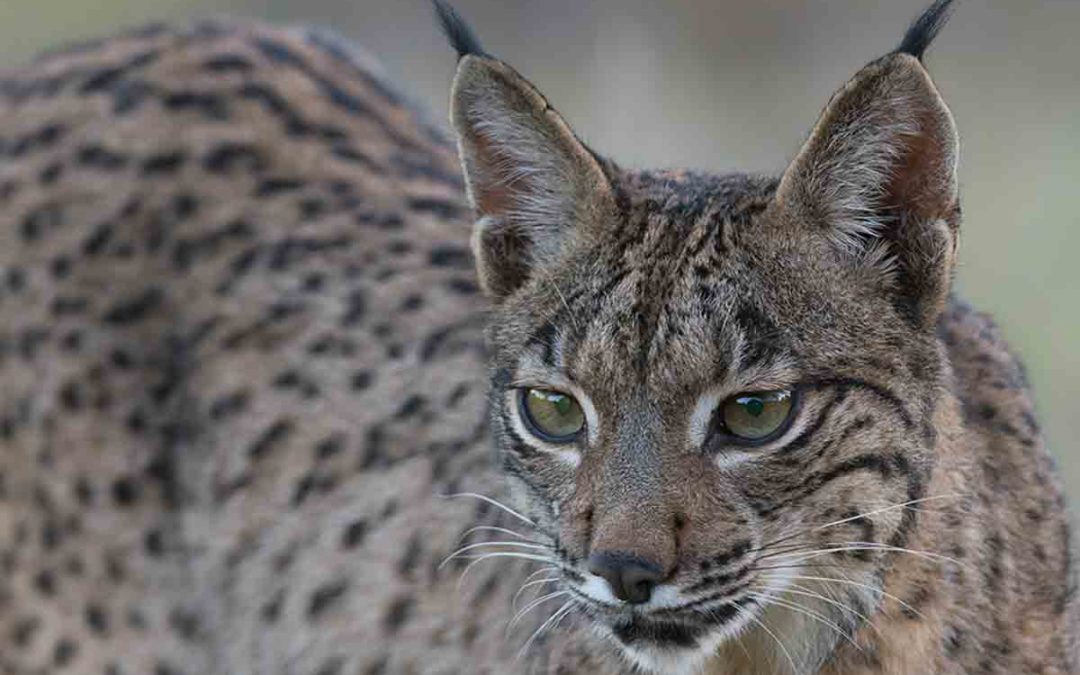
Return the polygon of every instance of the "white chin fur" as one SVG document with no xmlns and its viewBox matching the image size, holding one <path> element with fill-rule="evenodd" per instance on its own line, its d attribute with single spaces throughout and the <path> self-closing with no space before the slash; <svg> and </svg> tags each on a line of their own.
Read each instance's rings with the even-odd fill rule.
<svg viewBox="0 0 1080 675">
<path fill-rule="evenodd" d="M 716 656 L 718 648 L 726 641 L 733 638 L 742 632 L 746 626 L 747 620 L 744 616 L 739 616 L 720 631 L 702 636 L 699 640 L 699 646 L 695 648 L 628 647 L 618 643 L 625 658 L 633 664 L 640 672 L 656 675 L 698 675 L 704 672 L 711 659 Z"/>
</svg>

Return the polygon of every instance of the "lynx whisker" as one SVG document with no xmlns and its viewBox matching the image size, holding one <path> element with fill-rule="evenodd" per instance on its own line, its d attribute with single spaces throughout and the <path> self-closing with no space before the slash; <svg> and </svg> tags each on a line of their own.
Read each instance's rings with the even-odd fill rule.
<svg viewBox="0 0 1080 675">
<path fill-rule="evenodd" d="M 560 622 L 572 609 L 576 601 L 571 598 L 557 610 L 530 636 L 519 651 L 514 661 L 515 665 L 525 654 L 534 641 L 548 628 L 552 628 Z"/>
<path fill-rule="evenodd" d="M 778 646 L 790 665 L 792 674 L 794 675 L 800 672 L 793 657 L 783 642 L 772 629 L 767 626 L 764 621 L 758 618 L 746 609 L 736 607 L 737 612 L 745 617 L 763 630 Z"/>
<path fill-rule="evenodd" d="M 462 541 L 466 539 L 471 535 L 477 532 L 485 531 L 496 532 L 513 536 L 526 542 L 536 544 L 542 544 L 543 542 L 537 541 L 519 532 L 507 528 L 487 525 L 475 526 L 463 532 L 459 540 Z"/>
<path fill-rule="evenodd" d="M 774 546 L 797 537 L 862 519 L 871 516 L 897 509 L 916 510 L 909 508 L 915 505 L 934 500 L 962 498 L 969 495 L 957 493 L 930 496 L 884 507 L 861 513 L 828 523 L 799 530 L 761 545 L 749 552 L 753 552 L 769 549 Z"/>
<path fill-rule="evenodd" d="M 460 548 L 443 559 L 437 568 L 439 570 L 456 558 L 460 557 L 466 552 L 480 548 L 501 546 L 527 549 L 534 550 L 550 550 L 550 547 L 540 544 L 534 544 L 519 542 L 493 541 L 487 541 L 467 545 Z"/>
<path fill-rule="evenodd" d="M 553 576 L 531 581 L 527 581 L 517 590 L 512 598 L 511 607 L 516 610 L 518 599 L 525 592 L 527 588 L 538 585 L 552 583 L 558 580 L 559 576 Z M 548 570 L 541 570 L 542 572 Z"/>
<path fill-rule="evenodd" d="M 792 584 L 785 588 L 783 592 L 815 599 L 819 600 L 837 608 L 844 612 L 849 613 L 861 620 L 864 624 L 870 626 L 878 635 L 882 635 L 880 631 L 871 621 L 869 617 L 848 605 L 821 594 L 810 591 L 804 587 Z"/>
<path fill-rule="evenodd" d="M 542 562 L 557 565 L 557 561 L 553 558 L 517 552 L 500 551 L 498 552 L 485 553 L 474 557 L 470 556 L 461 556 L 464 558 L 473 560 L 465 568 L 462 572 L 457 584 L 457 590 L 459 591 L 470 571 L 478 564 L 486 560 L 503 557 L 522 559 L 535 562 Z"/>
<path fill-rule="evenodd" d="M 456 493 L 444 495 L 444 498 L 449 499 L 462 498 L 464 497 L 477 499 L 488 503 L 517 518 L 535 528 L 537 527 L 537 523 L 508 506 L 491 497 L 476 493 L 469 492 L 463 493 Z"/>
<path fill-rule="evenodd" d="M 748 595 L 757 599 L 766 606 L 772 605 L 790 610 L 808 617 L 830 628 L 847 641 L 860 652 L 865 653 L 861 646 L 837 624 L 818 612 L 809 609 L 794 602 L 790 602 L 765 593 L 754 591 L 747 591 Z"/>
<path fill-rule="evenodd" d="M 873 542 L 847 542 L 834 544 L 831 548 L 808 549 L 802 551 L 779 553 L 772 553 L 759 557 L 758 560 L 773 559 L 809 559 L 834 553 L 857 551 L 880 551 L 904 553 L 943 564 L 948 563 L 972 569 L 967 563 L 951 557 L 931 552 L 912 549 Z"/>
<path fill-rule="evenodd" d="M 564 597 L 569 595 L 569 591 L 555 591 L 535 599 L 529 603 L 515 614 L 507 624 L 505 632 L 507 634 L 532 610 L 553 599 Z"/>
<path fill-rule="evenodd" d="M 824 583 L 846 584 L 858 588 L 870 591 L 870 592 L 892 600 L 919 617 L 925 619 L 924 615 L 911 605 L 895 595 L 889 593 L 875 586 L 858 582 L 848 579 L 840 579 L 827 577 L 823 577 L 800 575 L 793 575 L 787 578 L 793 581 L 814 581 Z"/>
</svg>

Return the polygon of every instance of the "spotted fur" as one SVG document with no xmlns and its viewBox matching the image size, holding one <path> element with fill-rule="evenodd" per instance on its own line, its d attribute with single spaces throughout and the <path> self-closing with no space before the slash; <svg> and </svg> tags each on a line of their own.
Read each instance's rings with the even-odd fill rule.
<svg viewBox="0 0 1080 675">
<path fill-rule="evenodd" d="M 778 178 L 624 171 L 583 147 L 530 84 L 521 96 L 558 128 L 545 138 L 571 153 L 570 160 L 535 164 L 586 177 L 573 190 L 548 181 L 540 213 L 598 223 L 568 256 L 558 228 L 541 256 L 520 229 L 536 219 L 491 219 L 474 230 L 454 147 L 360 53 L 325 32 L 206 22 L 186 27 L 155 26 L 54 52 L 0 77 L 0 656 L 0 672 L 133 674 L 623 673 L 644 644 L 662 643 L 670 671 L 755 672 L 788 666 L 765 634 L 750 629 L 698 660 L 714 629 L 678 621 L 607 626 L 586 603 L 540 634 L 556 605 L 541 603 L 507 634 L 515 594 L 519 603 L 588 583 L 577 561 L 594 541 L 587 520 L 604 515 L 608 542 L 636 532 L 644 546 L 666 541 L 668 522 L 682 533 L 671 554 L 685 587 L 713 596 L 764 533 L 848 518 L 883 502 L 961 495 L 846 522 L 844 534 L 947 556 L 956 563 L 880 550 L 844 552 L 829 561 L 875 572 L 873 593 L 851 588 L 829 597 L 870 617 L 866 622 L 833 605 L 806 605 L 846 631 L 859 648 L 782 607 L 764 615 L 810 672 L 1072 672 L 1074 596 L 1063 500 L 1041 440 L 1022 373 L 990 322 L 902 263 L 883 277 L 872 239 L 883 229 L 852 231 L 857 267 L 836 256 L 836 237 L 786 240 L 776 235 Z M 652 450 L 701 391 L 736 381 L 795 373 L 809 384 L 799 438 L 733 490 L 729 469 L 691 453 L 685 461 Z M 624 423 L 603 434 L 576 474 L 521 439 L 506 393 L 525 354 L 540 364 L 562 364 L 605 421 L 617 410 Z M 536 575 L 535 560 L 495 557 L 470 567 L 470 554 L 524 550 L 562 566 L 561 580 Z M 458 547 L 520 536 L 542 549 L 482 545 L 442 564 Z M 504 473 L 529 524 L 478 495 L 507 502 Z M 596 461 L 622 447 L 642 451 L 599 470 Z M 926 297 L 941 298 L 939 317 L 912 312 Z M 888 258 L 916 261 L 886 235 Z M 626 478 L 624 490 L 593 490 L 616 474 Z M 731 612 L 712 599 L 715 622 Z"/>
<path fill-rule="evenodd" d="M 47 55 L 30 66 L 5 73 L 0 90 L 0 487 L 0 672 L 117 674 L 362 673 L 425 671 L 434 660 L 459 663 L 467 652 L 476 664 L 512 660 L 501 622 L 513 583 L 494 585 L 507 571 L 479 568 L 458 595 L 455 568 L 437 574 L 437 565 L 475 522 L 501 523 L 487 504 L 438 499 L 435 494 L 497 491 L 488 465 L 481 338 L 482 307 L 468 249 L 467 209 L 452 148 L 360 54 L 322 33 L 250 25 L 200 24 L 185 28 L 154 27 Z"/>
</svg>

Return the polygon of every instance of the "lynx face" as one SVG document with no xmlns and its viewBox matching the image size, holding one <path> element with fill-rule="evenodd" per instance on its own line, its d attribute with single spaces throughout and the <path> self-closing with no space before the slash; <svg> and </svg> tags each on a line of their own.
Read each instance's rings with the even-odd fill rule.
<svg viewBox="0 0 1080 675">
<path fill-rule="evenodd" d="M 626 172 L 588 150 L 536 90 L 507 65 L 488 56 L 451 15 L 451 32 L 462 55 L 453 95 L 453 117 L 477 222 L 474 245 L 480 277 L 495 305 L 488 334 L 493 353 L 492 410 L 496 437 L 521 507 L 560 573 L 566 611 L 584 613 L 637 664 L 656 669 L 692 666 L 745 628 L 767 625 L 770 608 L 786 606 L 781 596 L 800 593 L 835 599 L 837 619 L 806 624 L 826 649 L 880 603 L 880 577 L 904 547 L 935 456 L 934 416 L 944 364 L 933 330 L 948 293 L 957 233 L 956 136 L 951 117 L 918 58 L 941 18 L 946 2 L 912 28 L 901 49 L 867 66 L 833 98 L 806 144 L 780 180 L 674 172 Z"/>
<path fill-rule="evenodd" d="M 893 547 L 901 547 L 915 512 L 897 506 L 921 498 L 934 440 L 930 425 L 939 364 L 933 341 L 891 305 L 881 279 L 826 253 L 829 242 L 811 235 L 789 243 L 769 234 L 791 225 L 775 200 L 773 183 L 737 177 L 718 179 L 642 175 L 622 177 L 622 188 L 637 190 L 623 218 L 601 240 L 582 246 L 543 277 L 534 278 L 497 309 L 490 334 L 495 350 L 493 413 L 503 460 L 528 514 L 549 538 L 570 600 L 645 663 L 682 650 L 710 652 L 717 640 L 744 629 L 781 591 L 807 589 L 805 577 L 827 573 L 865 585 L 835 590 L 859 613 L 866 614 L 878 599 L 870 589 Z M 695 204 L 672 195 L 705 186 L 734 200 Z"/>
</svg>

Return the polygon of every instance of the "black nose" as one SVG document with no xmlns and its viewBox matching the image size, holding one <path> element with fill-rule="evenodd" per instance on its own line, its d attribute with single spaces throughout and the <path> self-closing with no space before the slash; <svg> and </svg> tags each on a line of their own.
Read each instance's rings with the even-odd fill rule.
<svg viewBox="0 0 1080 675">
<path fill-rule="evenodd" d="M 653 588 L 663 580 L 664 576 L 660 566 L 632 554 L 621 552 L 602 552 L 591 554 L 588 559 L 588 568 L 590 572 L 605 579 L 616 597 L 628 603 L 639 604 L 647 602 L 651 595 Z"/>
</svg>

